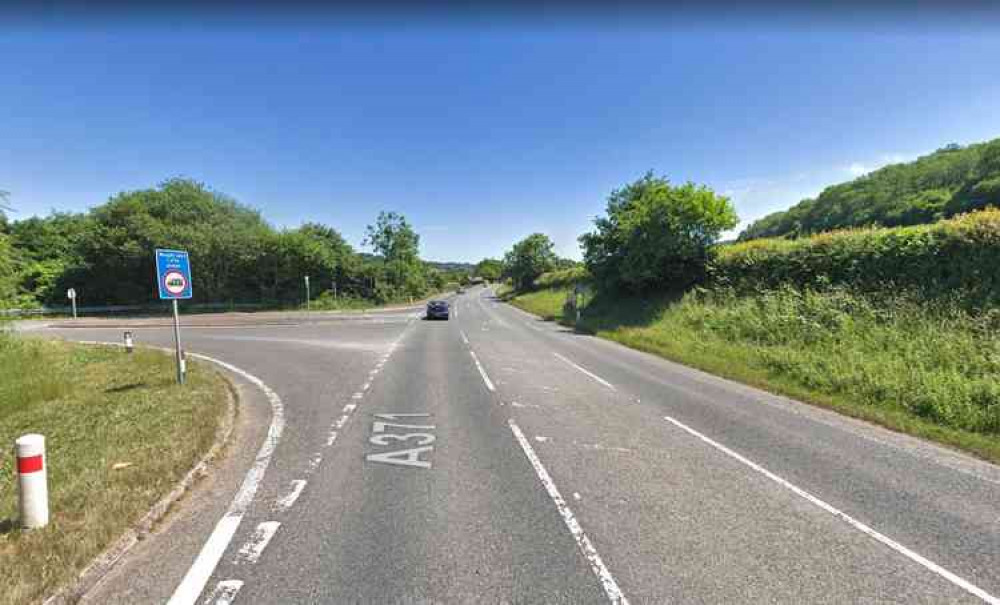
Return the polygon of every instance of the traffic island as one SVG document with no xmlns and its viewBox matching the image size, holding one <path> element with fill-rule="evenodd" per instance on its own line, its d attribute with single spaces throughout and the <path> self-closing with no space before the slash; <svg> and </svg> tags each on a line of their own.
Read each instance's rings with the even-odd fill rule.
<svg viewBox="0 0 1000 605">
<path fill-rule="evenodd" d="M 20 338 L 0 334 L 0 457 L 0 589 L 0 604 L 37 602 L 76 579 L 81 571 L 148 515 L 149 510 L 170 493 L 215 443 L 218 428 L 226 415 L 228 396 L 226 379 L 206 364 L 189 363 L 186 384 L 177 385 L 173 358 L 158 351 L 138 349 L 130 354 L 120 347 L 93 346 Z M 43 529 L 21 530 L 18 516 L 13 445 L 18 436 L 33 433 L 45 435 L 50 521 Z"/>
</svg>

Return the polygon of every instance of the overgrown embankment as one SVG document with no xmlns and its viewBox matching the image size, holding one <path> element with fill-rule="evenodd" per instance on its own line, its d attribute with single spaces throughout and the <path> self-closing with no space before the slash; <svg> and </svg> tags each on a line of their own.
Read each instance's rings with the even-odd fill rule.
<svg viewBox="0 0 1000 605">
<path fill-rule="evenodd" d="M 138 520 L 192 468 L 213 443 L 217 427 L 226 407 L 226 384 L 220 375 L 198 363 L 189 363 L 187 384 L 176 386 L 172 357 L 157 352 L 138 350 L 130 356 L 120 349 L 16 338 L 0 331 L 0 452 L 0 584 L 0 603 L 33 603 L 72 579 L 95 557 Z M 23 533 L 16 526 L 17 506 L 11 452 L 15 438 L 33 431 L 46 436 L 51 522 L 47 528 Z"/>
<path fill-rule="evenodd" d="M 1000 272 L 1000 212 L 992 210 L 929 226 L 841 232 L 795 241 L 757 241 L 722 247 L 712 268 L 713 285 L 680 295 L 629 296 L 600 293 L 584 306 L 579 329 L 727 377 L 826 406 L 906 432 L 966 449 L 1000 463 Z M 511 303 L 537 315 L 562 321 L 562 307 L 572 282 L 552 275 L 538 280 L 551 286 L 511 297 Z"/>
</svg>

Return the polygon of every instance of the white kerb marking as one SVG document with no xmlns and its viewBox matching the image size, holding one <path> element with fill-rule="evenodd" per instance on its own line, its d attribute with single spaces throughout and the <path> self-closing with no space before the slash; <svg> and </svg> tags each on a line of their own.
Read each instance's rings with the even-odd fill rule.
<svg viewBox="0 0 1000 605">
<path fill-rule="evenodd" d="M 258 378 L 226 362 L 200 354 L 188 353 L 193 357 L 209 361 L 239 375 L 259 388 L 268 399 L 272 409 L 272 417 L 268 432 L 258 452 L 253 465 L 245 476 L 225 515 L 218 522 L 196 558 L 169 600 L 168 605 L 195 605 L 238 528 L 246 511 L 253 499 L 269 465 L 284 428 L 283 405 L 279 396 Z"/>
<path fill-rule="evenodd" d="M 240 549 L 236 563 L 256 563 L 271 540 L 281 525 L 279 522 L 270 521 L 259 524 L 254 533 L 246 544 Z"/>
<path fill-rule="evenodd" d="M 203 601 L 206 605 L 210 604 L 219 605 L 231 605 L 234 601 L 237 594 L 244 584 L 241 580 L 224 580 L 219 582 L 207 598 Z"/>
<path fill-rule="evenodd" d="M 614 391 L 615 387 L 610 383 L 593 373 L 580 366 L 558 353 L 553 353 L 555 356 L 579 371 L 593 379 L 606 387 Z"/>
<path fill-rule="evenodd" d="M 488 390 L 492 392 L 495 391 L 494 385 L 483 368 L 474 352 L 470 351 L 470 353 L 481 376 Z"/>
<path fill-rule="evenodd" d="M 886 546 L 899 553 L 971 594 L 992 605 L 1000 605 L 998 598 L 886 536 L 806 491 L 798 487 L 754 462 L 671 417 L 665 415 L 666 420 L 695 437 L 761 474 L 825 511 L 837 517 Z"/>
<path fill-rule="evenodd" d="M 551 477 L 534 451 L 529 442 L 512 418 L 508 420 L 510 428 L 547 492 L 555 504 L 566 525 L 581 551 L 589 563 L 592 570 L 599 580 L 610 602 L 619 605 L 628 605 L 628 601 L 593 545 L 583 530 L 572 511 L 560 493 Z"/>
<path fill-rule="evenodd" d="M 295 480 L 291 482 L 292 487 L 290 492 L 276 502 L 279 511 L 283 511 L 292 507 L 302 492 L 307 483 L 307 480 Z"/>
</svg>

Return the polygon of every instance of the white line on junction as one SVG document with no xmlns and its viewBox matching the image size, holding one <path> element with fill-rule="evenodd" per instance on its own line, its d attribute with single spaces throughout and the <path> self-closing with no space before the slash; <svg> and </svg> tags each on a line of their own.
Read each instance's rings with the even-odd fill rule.
<svg viewBox="0 0 1000 605">
<path fill-rule="evenodd" d="M 210 603 L 217 605 L 231 605 L 234 601 L 237 594 L 244 584 L 241 580 L 223 580 L 218 583 L 215 588 L 204 601 L 206 605 Z"/>
<path fill-rule="evenodd" d="M 510 428 L 547 492 L 555 504 L 566 525 L 584 556 L 588 561 L 592 570 L 599 580 L 610 602 L 616 605 L 628 605 L 628 601 L 593 545 L 583 530 L 572 511 L 560 493 L 551 477 L 534 451 L 529 442 L 513 419 L 509 419 Z"/>
<path fill-rule="evenodd" d="M 481 376 L 486 386 L 491 392 L 495 391 L 494 385 L 488 376 L 486 372 L 480 363 L 476 355 L 473 351 L 469 351 Z"/>
<path fill-rule="evenodd" d="M 580 366 L 558 353 L 553 352 L 555 356 L 571 366 L 581 372 L 603 385 L 612 390 L 616 388 L 610 383 L 602 378 Z"/>
<path fill-rule="evenodd" d="M 280 522 L 269 521 L 260 523 L 253 534 L 248 541 L 239 551 L 236 563 L 256 563 L 271 540 L 279 528 L 281 524 Z"/>
<path fill-rule="evenodd" d="M 280 397 L 258 378 L 235 366 L 214 358 L 189 352 L 190 356 L 209 361 L 239 375 L 259 388 L 269 400 L 272 410 L 272 417 L 268 432 L 258 452 L 253 465 L 247 473 L 227 512 L 217 524 L 197 557 L 170 599 L 167 605 L 193 605 L 201 594 L 237 530 L 247 509 L 251 503 L 269 465 L 284 428 L 284 410 Z"/>
<path fill-rule="evenodd" d="M 831 505 L 721 444 L 669 416 L 664 416 L 665 420 L 759 473 L 778 484 L 878 541 L 971 594 L 992 605 L 1000 605 L 1000 599 L 886 536 Z"/>
<path fill-rule="evenodd" d="M 302 492 L 307 483 L 307 480 L 294 480 L 290 483 L 292 487 L 289 493 L 277 501 L 277 507 L 279 511 L 283 511 L 289 509 L 296 501 Z"/>
</svg>

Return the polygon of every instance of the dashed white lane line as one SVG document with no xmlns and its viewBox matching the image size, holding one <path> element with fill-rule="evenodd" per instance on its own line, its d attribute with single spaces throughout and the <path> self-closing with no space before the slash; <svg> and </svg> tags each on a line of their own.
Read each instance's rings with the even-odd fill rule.
<svg viewBox="0 0 1000 605">
<path fill-rule="evenodd" d="M 228 510 L 216 525 L 202 549 L 169 600 L 168 605 L 193 605 L 198 599 L 236 532 L 246 511 L 253 499 L 269 465 L 284 428 L 284 410 L 280 397 L 258 378 L 235 366 L 214 358 L 194 353 L 188 353 L 193 357 L 209 361 L 239 375 L 259 388 L 268 399 L 272 409 L 272 417 L 268 432 L 258 452 L 253 465 L 247 473 Z"/>
<path fill-rule="evenodd" d="M 235 600 L 237 594 L 244 584 L 241 580 L 224 580 L 219 582 L 203 603 L 207 605 L 211 604 L 216 605 L 231 605 Z"/>
<path fill-rule="evenodd" d="M 552 354 L 577 370 L 603 385 L 613 391 L 617 389 L 612 384 L 602 378 L 582 367 L 565 357 L 555 352 Z"/>
<path fill-rule="evenodd" d="M 269 521 L 260 523 L 246 544 L 238 551 L 236 564 L 246 563 L 251 564 L 256 563 L 280 526 L 280 522 Z"/>
<path fill-rule="evenodd" d="M 486 372 L 480 363 L 476 355 L 473 351 L 469 351 L 481 376 L 488 390 L 492 392 L 495 391 L 494 385 L 488 376 Z"/>
<path fill-rule="evenodd" d="M 673 418 L 665 415 L 665 420 L 748 467 L 754 470 L 825 511 L 839 518 L 860 531 L 969 593 L 992 605 L 1000 605 L 1000 600 L 977 586 L 920 555 L 806 491 L 732 450 Z"/>
<path fill-rule="evenodd" d="M 460 329 L 460 335 L 464 343 L 464 344 L 469 345 L 469 341 L 466 335 L 463 330 Z"/>
<path fill-rule="evenodd" d="M 279 512 L 284 511 L 292 507 L 301 494 L 307 483 L 307 480 L 293 480 L 291 483 L 291 491 L 277 501 L 277 508 Z"/>
<path fill-rule="evenodd" d="M 617 605 L 628 605 L 628 601 L 593 545 L 583 530 L 572 511 L 560 493 L 554 482 L 533 449 L 530 443 L 513 419 L 509 419 L 509 425 L 514 435 L 560 514 L 582 553 L 589 563 L 592 570 L 599 580 L 610 602 Z"/>
</svg>

